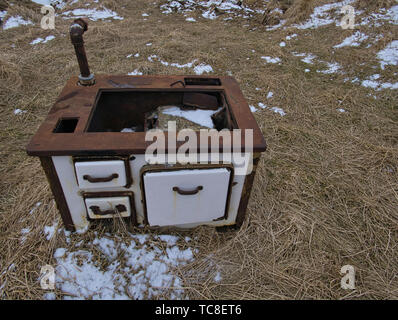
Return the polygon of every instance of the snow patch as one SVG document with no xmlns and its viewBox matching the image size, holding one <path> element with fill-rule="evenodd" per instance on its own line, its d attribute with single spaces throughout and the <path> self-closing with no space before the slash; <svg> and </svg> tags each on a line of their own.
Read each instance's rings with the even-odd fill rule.
<svg viewBox="0 0 398 320">
<path fill-rule="evenodd" d="M 213 70 L 211 66 L 207 64 L 203 64 L 203 63 L 194 67 L 194 71 L 196 75 L 202 75 L 204 73 L 209 73 L 213 72 Z"/>
<path fill-rule="evenodd" d="M 204 127 L 212 128 L 214 127 L 213 122 L 211 118 L 211 116 L 220 110 L 221 109 L 215 110 L 196 109 L 192 110 L 182 110 L 178 107 L 168 107 L 170 108 L 166 108 L 161 112 L 164 114 L 180 117 L 184 118 L 190 121 L 198 124 Z"/>
<path fill-rule="evenodd" d="M 219 282 L 223 279 L 222 278 L 220 272 L 217 272 L 214 278 L 214 281 L 218 283 Z"/>
<path fill-rule="evenodd" d="M 355 47 L 361 46 L 360 45 L 361 43 L 369 38 L 367 35 L 358 31 L 357 30 L 354 34 L 349 37 L 345 38 L 342 43 L 339 44 L 334 46 L 333 48 L 340 48 L 348 46 Z"/>
<path fill-rule="evenodd" d="M 384 8 L 380 9 L 378 13 L 372 13 L 367 17 L 363 18 L 360 24 L 361 25 L 365 26 L 369 26 L 380 27 L 381 26 L 383 22 L 387 22 L 391 24 L 396 25 L 398 24 L 398 5 L 394 5 L 396 6 L 393 6 L 387 10 Z"/>
<path fill-rule="evenodd" d="M 92 243 L 107 260 L 109 264 L 98 263 L 98 258 L 94 259 L 92 252 L 85 250 L 70 252 L 64 248 L 58 248 L 53 255 L 57 261 L 56 272 L 56 286 L 65 294 L 64 299 L 152 299 L 166 295 L 171 299 L 184 299 L 181 279 L 173 273 L 173 269 L 186 264 L 194 259 L 192 248 L 181 249 L 176 244 L 180 237 L 169 235 L 138 235 L 130 234 L 131 238 L 129 242 L 118 245 L 114 240 L 106 238 L 96 238 Z"/>
<path fill-rule="evenodd" d="M 314 8 L 314 12 L 310 16 L 309 20 L 301 24 L 297 24 L 292 26 L 301 29 L 313 29 L 317 28 L 334 23 L 336 23 L 336 26 L 339 26 L 341 17 L 335 18 L 337 14 L 343 6 L 348 5 L 356 1 L 354 0 L 345 0 L 340 2 L 327 4 Z"/>
<path fill-rule="evenodd" d="M 143 75 L 143 73 L 138 70 L 140 69 L 135 69 L 135 70 L 127 74 L 128 75 Z"/>
<path fill-rule="evenodd" d="M 33 25 L 33 23 L 29 20 L 24 20 L 21 16 L 17 15 L 18 16 L 13 16 L 7 19 L 8 20 L 4 23 L 3 28 L 5 30 L 18 27 L 22 25 Z"/>
<path fill-rule="evenodd" d="M 213 72 L 213 70 L 211 66 L 207 64 L 202 63 L 193 67 L 195 66 L 193 65 L 197 63 L 197 59 L 194 60 L 185 64 L 174 63 L 170 63 L 161 59 L 156 55 L 152 55 L 148 57 L 148 61 L 153 62 L 156 60 L 160 62 L 162 65 L 166 66 L 170 66 L 178 68 L 192 68 L 192 66 L 195 73 L 195 74 L 200 75 L 204 73 L 208 73 Z"/>
<path fill-rule="evenodd" d="M 386 46 L 386 48 L 378 52 L 377 57 L 380 61 L 380 65 L 382 70 L 384 70 L 386 65 L 397 65 L 398 63 L 398 40 L 394 40 Z"/>
<path fill-rule="evenodd" d="M 16 115 L 26 113 L 27 111 L 19 109 L 20 108 L 18 108 L 14 110 L 14 114 Z"/>
<path fill-rule="evenodd" d="M 336 62 L 332 63 L 327 62 L 327 69 L 323 70 L 317 70 L 317 72 L 324 74 L 328 74 L 339 73 L 342 67 Z"/>
<path fill-rule="evenodd" d="M 275 63 L 280 63 L 281 61 L 281 59 L 277 57 L 273 57 L 275 58 L 268 56 L 261 56 L 261 59 L 265 60 L 268 63 L 277 64 Z"/>
<path fill-rule="evenodd" d="M 286 114 L 283 109 L 282 109 L 278 107 L 273 107 L 269 109 L 276 113 L 280 114 L 281 116 L 285 116 Z"/>
<path fill-rule="evenodd" d="M 29 43 L 32 45 L 34 45 L 40 43 L 47 43 L 47 42 L 52 40 L 56 38 L 54 37 L 56 36 L 50 35 L 45 38 L 44 39 L 39 37 L 39 38 L 36 39 Z"/>
<path fill-rule="evenodd" d="M 374 74 L 361 82 L 361 85 L 364 87 L 373 89 L 377 91 L 379 91 L 385 89 L 389 89 L 393 90 L 398 89 L 398 82 L 393 83 L 387 82 L 384 83 L 380 81 L 377 81 L 382 77 L 378 74 Z"/>
<path fill-rule="evenodd" d="M 93 21 L 103 20 L 108 19 L 123 20 L 124 18 L 120 16 L 115 12 L 106 8 L 98 9 L 80 9 L 80 8 L 61 13 L 65 16 L 64 19 L 77 18 L 87 18 Z M 72 15 L 73 17 L 70 16 Z"/>
<path fill-rule="evenodd" d="M 253 105 L 249 105 L 251 112 L 253 112 L 253 113 L 257 111 L 257 110 Z"/>
<path fill-rule="evenodd" d="M 55 233 L 56 229 L 58 223 L 57 222 L 53 222 L 55 223 L 51 226 L 45 226 L 44 229 L 44 233 L 46 237 L 47 240 L 51 240 L 51 239 Z"/>
</svg>

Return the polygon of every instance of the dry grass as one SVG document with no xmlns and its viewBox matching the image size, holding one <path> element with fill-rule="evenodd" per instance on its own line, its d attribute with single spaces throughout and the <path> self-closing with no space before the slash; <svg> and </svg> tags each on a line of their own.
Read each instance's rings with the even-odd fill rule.
<svg viewBox="0 0 398 320">
<path fill-rule="evenodd" d="M 286 19 L 289 25 L 290 24 L 301 22 L 308 18 L 313 11 L 314 5 L 320 3 L 323 1 L 315 0 L 271 0 L 267 6 L 267 9 L 263 18 L 263 24 L 270 25 L 274 25 L 278 24 L 281 19 Z M 273 11 L 278 8 L 281 12 L 280 13 Z"/>
<path fill-rule="evenodd" d="M 107 5 L 126 18 L 122 22 L 91 22 L 86 37 L 86 48 L 92 69 L 97 73 L 125 74 L 137 68 L 146 74 L 185 74 L 193 71 L 170 68 L 147 60 L 148 55 L 157 54 L 165 61 L 183 63 L 197 59 L 212 66 L 216 74 L 224 75 L 231 71 L 239 82 L 249 104 L 265 103 L 283 108 L 288 114 L 284 117 L 267 110 L 260 110 L 254 114 L 267 141 L 269 148 L 260 161 L 244 226 L 237 232 L 218 233 L 212 228 L 202 227 L 185 233 L 195 239 L 191 246 L 199 250 L 193 263 L 177 271 L 184 281 L 189 298 L 222 299 L 398 299 L 398 240 L 398 115 L 396 90 L 372 91 L 343 80 L 346 76 L 364 78 L 375 73 L 375 53 L 398 36 L 397 30 L 387 27 L 376 30 L 364 26 L 363 31 L 369 34 L 384 34 L 385 38 L 370 48 L 344 48 L 332 53 L 331 46 L 350 35 L 350 31 L 337 31 L 333 25 L 316 30 L 295 30 L 299 40 L 290 41 L 284 49 L 278 45 L 290 32 L 286 29 L 267 33 L 254 18 L 246 28 L 247 20 L 235 19 L 231 21 L 198 19 L 196 23 L 188 23 L 181 14 L 163 15 L 150 1 L 107 1 Z M 66 34 L 70 21 L 56 19 L 56 40 L 31 47 L 30 40 L 51 34 L 35 26 L 12 29 L 0 33 L 0 123 L 1 127 L 0 204 L 0 294 L 3 299 L 41 299 L 44 293 L 38 282 L 41 265 L 55 263 L 53 256 L 55 248 L 64 247 L 72 251 L 76 242 L 92 240 L 93 230 L 83 235 L 74 234 L 68 244 L 62 232 L 47 242 L 43 234 L 43 227 L 60 219 L 39 161 L 25 155 L 25 146 L 40 124 L 68 78 L 78 73 L 78 66 L 73 54 L 73 49 Z M 305 64 L 292 55 L 292 51 L 313 53 L 325 61 L 338 61 L 347 75 L 321 75 L 314 70 L 321 65 L 311 66 L 312 72 L 304 73 Z M 357 289 L 349 292 L 340 289 L 340 267 L 352 264 L 357 270 Z M 93 226 L 100 236 L 109 230 L 126 240 L 124 229 L 112 224 Z M 281 57 L 282 65 L 266 64 L 259 58 L 264 55 Z M 394 68 L 376 71 L 387 79 L 393 79 Z M 31 228 L 26 241 L 20 242 L 22 228 Z M 23 13 L 38 22 L 38 18 L 32 8 Z M 215 283 L 213 279 L 216 271 L 221 271 L 222 281 Z M 126 54 L 140 52 L 140 58 L 126 59 Z M 13 115 L 16 108 L 27 110 L 24 114 Z M 41 204 L 33 214 L 28 214 L 39 200 Z M 266 101 L 268 91 L 275 92 L 272 100 Z M 347 113 L 337 113 L 336 108 L 345 108 Z M 150 14 L 146 21 L 140 15 L 144 12 Z M 6 271 L 13 263 L 16 268 Z M 56 290 L 59 299 L 63 293 Z"/>
<path fill-rule="evenodd" d="M 369 12 L 371 12 L 377 9 L 384 8 L 389 8 L 398 2 L 395 1 L 397 0 L 380 0 L 376 1 L 372 0 L 358 0 L 355 5 L 358 9 L 365 10 Z"/>
</svg>

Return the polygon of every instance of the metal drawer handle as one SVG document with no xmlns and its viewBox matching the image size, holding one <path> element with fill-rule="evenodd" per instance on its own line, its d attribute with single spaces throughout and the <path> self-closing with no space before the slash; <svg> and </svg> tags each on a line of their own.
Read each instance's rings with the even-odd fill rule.
<svg viewBox="0 0 398 320">
<path fill-rule="evenodd" d="M 97 178 L 92 177 L 89 175 L 84 175 L 83 178 L 84 180 L 88 180 L 90 183 L 107 182 L 112 181 L 112 180 L 117 178 L 120 176 L 116 173 L 114 173 L 107 177 Z"/>
<path fill-rule="evenodd" d="M 192 195 L 196 194 L 201 190 L 203 190 L 203 186 L 198 186 L 196 189 L 192 190 L 182 190 L 178 187 L 173 187 L 173 189 L 171 190 L 175 191 L 181 195 Z"/>
<path fill-rule="evenodd" d="M 96 206 L 91 206 L 89 207 L 95 215 L 114 215 L 118 213 L 125 212 L 127 211 L 126 206 L 121 204 L 115 206 L 115 209 L 105 210 L 106 211 L 101 211 L 100 207 Z"/>
</svg>

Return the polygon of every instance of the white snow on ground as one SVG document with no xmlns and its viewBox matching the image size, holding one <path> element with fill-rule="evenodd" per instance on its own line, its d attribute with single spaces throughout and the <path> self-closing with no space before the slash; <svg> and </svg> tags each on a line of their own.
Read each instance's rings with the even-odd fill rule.
<svg viewBox="0 0 398 320">
<path fill-rule="evenodd" d="M 177 236 L 169 235 L 160 235 L 156 238 L 158 238 L 164 242 L 166 242 L 169 246 L 173 246 L 176 245 L 176 244 L 179 239 Z"/>
<path fill-rule="evenodd" d="M 46 237 L 47 240 L 50 240 L 53 236 L 55 234 L 56 228 L 58 224 L 57 222 L 53 222 L 55 223 L 51 226 L 45 226 L 44 229 L 44 233 Z"/>
<path fill-rule="evenodd" d="M 221 109 L 215 110 L 206 110 L 202 109 L 186 110 L 182 110 L 178 107 L 174 107 L 166 108 L 161 112 L 164 114 L 180 117 L 182 117 L 190 121 L 198 124 L 204 127 L 212 128 L 214 127 L 213 122 L 211 118 L 212 115 L 220 110 Z"/>
<path fill-rule="evenodd" d="M 260 102 L 259 104 L 258 102 L 258 106 L 263 109 L 267 108 L 267 105 L 264 104 Z"/>
<path fill-rule="evenodd" d="M 209 73 L 213 72 L 213 70 L 211 66 L 206 64 L 202 64 L 204 63 L 201 64 L 194 67 L 194 71 L 196 75 L 202 75 L 204 73 Z"/>
<path fill-rule="evenodd" d="M 56 0 L 30 0 L 33 2 L 37 4 L 44 5 L 51 5 L 51 4 L 56 2 Z"/>
<path fill-rule="evenodd" d="M 327 69 L 323 70 L 318 70 L 316 71 L 323 74 L 327 74 L 340 73 L 341 71 L 342 66 L 337 63 L 338 62 L 331 63 L 327 62 Z"/>
<path fill-rule="evenodd" d="M 165 4 L 161 5 L 160 8 L 161 12 L 165 14 L 171 14 L 174 12 L 185 14 L 189 14 L 193 11 L 198 10 L 203 18 L 212 20 L 218 17 L 217 13 L 215 9 L 216 8 L 218 12 L 224 16 L 224 14 L 228 14 L 237 17 L 248 18 L 257 12 L 258 13 L 263 13 L 264 11 L 260 9 L 256 10 L 256 11 L 250 8 L 240 1 L 238 0 L 210 0 L 206 1 L 194 0 L 176 1 L 172 0 L 168 0 Z M 232 19 L 232 17 L 228 17 L 223 20 L 228 20 Z"/>
<path fill-rule="evenodd" d="M 13 16 L 7 19 L 3 26 L 4 31 L 5 30 L 21 26 L 22 25 L 33 25 L 33 23 L 29 20 L 24 20 L 21 16 L 17 15 L 19 16 Z"/>
<path fill-rule="evenodd" d="M 56 297 L 55 293 L 51 292 L 48 292 L 44 294 L 43 297 L 44 300 L 55 300 L 56 298 Z"/>
<path fill-rule="evenodd" d="M 97 249 L 99 254 L 108 261 L 108 265 L 100 265 L 98 257 L 93 257 L 93 253 L 86 250 L 79 250 L 71 252 L 64 248 L 57 248 L 53 256 L 57 260 L 56 274 L 56 286 L 65 294 L 64 299 L 153 299 L 162 296 L 177 299 L 185 298 L 181 279 L 174 274 L 173 270 L 194 260 L 192 248 L 182 249 L 176 244 L 180 238 L 173 236 L 137 235 L 131 234 L 131 240 L 127 243 L 118 244 L 113 240 L 105 237 L 96 239 L 91 243 Z"/>
<path fill-rule="evenodd" d="M 210 9 L 202 13 L 202 17 L 204 17 L 204 18 L 213 20 L 217 18 L 217 16 L 215 12 Z"/>
<path fill-rule="evenodd" d="M 26 111 L 24 110 L 18 109 L 18 108 L 14 110 L 14 114 L 16 115 L 26 113 Z"/>
<path fill-rule="evenodd" d="M 257 111 L 257 107 L 256 109 L 253 105 L 249 105 L 251 112 L 253 112 L 253 113 Z"/>
<path fill-rule="evenodd" d="M 334 23 L 339 27 L 340 23 L 341 15 L 337 15 L 343 6 L 348 5 L 356 1 L 354 0 L 345 0 L 340 2 L 327 4 L 314 8 L 314 12 L 310 16 L 309 20 L 301 24 L 297 24 L 292 26 L 299 29 L 303 29 L 316 28 Z"/>
<path fill-rule="evenodd" d="M 186 21 L 191 22 L 196 22 L 196 18 L 195 20 L 193 17 L 190 17 L 186 18 Z"/>
<path fill-rule="evenodd" d="M 200 75 L 204 73 L 208 73 L 213 72 L 213 70 L 211 66 L 207 64 L 202 63 L 198 65 L 194 66 L 197 62 L 197 58 L 192 61 L 182 65 L 178 63 L 170 63 L 166 61 L 161 60 L 157 55 L 152 55 L 148 57 L 148 61 L 153 62 L 156 60 L 160 62 L 162 65 L 166 66 L 170 66 L 178 68 L 193 68 L 195 74 Z"/>
<path fill-rule="evenodd" d="M 361 46 L 360 45 L 361 43 L 369 38 L 366 34 L 359 32 L 361 31 L 356 31 L 354 34 L 349 37 L 345 38 L 342 43 L 339 44 L 334 46 L 333 48 L 340 48 L 348 46 L 355 47 Z"/>
<path fill-rule="evenodd" d="M 266 105 L 260 102 L 259 104 L 258 102 L 258 106 L 263 109 L 268 109 L 272 111 L 281 115 L 282 116 L 286 115 L 286 114 L 283 109 L 282 109 L 278 107 L 269 107 Z"/>
<path fill-rule="evenodd" d="M 267 98 L 268 99 L 269 99 L 273 97 L 273 93 L 271 90 L 269 93 L 268 91 Z"/>
<path fill-rule="evenodd" d="M 394 40 L 386 46 L 386 48 L 378 52 L 377 57 L 380 61 L 380 65 L 382 70 L 384 70 L 386 65 L 397 65 L 398 63 L 398 40 Z"/>
<path fill-rule="evenodd" d="M 367 17 L 363 18 L 360 24 L 364 26 L 372 26 L 377 27 L 381 26 L 383 22 L 388 22 L 394 25 L 398 25 L 398 5 L 394 5 L 396 6 L 393 6 L 387 10 L 384 8 L 380 9 L 378 13 L 373 13 L 371 14 Z"/>
<path fill-rule="evenodd" d="M 379 80 L 381 76 L 378 74 L 374 74 L 361 82 L 362 87 L 371 88 L 377 91 L 379 91 L 385 89 L 392 89 L 390 90 L 398 89 L 398 82 L 394 83 L 377 81 Z"/>
<path fill-rule="evenodd" d="M 282 43 L 281 41 L 279 45 L 281 46 L 279 47 L 285 47 L 286 46 L 286 42 L 282 41 Z"/>
<path fill-rule="evenodd" d="M 279 24 L 271 26 L 267 26 L 266 29 L 268 31 L 272 31 L 278 29 L 283 26 L 286 22 L 286 21 L 287 20 L 283 19 L 281 20 L 280 20 Z"/>
<path fill-rule="evenodd" d="M 346 110 L 342 108 L 338 108 L 337 110 L 341 113 L 347 112 L 346 111 Z"/>
<path fill-rule="evenodd" d="M 290 40 L 297 37 L 299 35 L 295 34 L 290 35 L 286 36 L 286 40 Z"/>
<path fill-rule="evenodd" d="M 273 57 L 275 58 L 268 56 L 261 56 L 261 59 L 265 60 L 268 63 L 277 64 L 275 63 L 280 63 L 281 61 L 281 59 L 277 57 Z"/>
<path fill-rule="evenodd" d="M 214 278 L 215 283 L 216 282 L 220 282 L 222 279 L 220 272 L 217 272 Z"/>
<path fill-rule="evenodd" d="M 316 56 L 310 53 L 308 54 L 304 54 L 304 58 L 300 60 L 303 62 L 308 64 L 312 64 L 314 63 L 313 61 L 316 57 Z"/>
<path fill-rule="evenodd" d="M 7 12 L 8 11 L 0 11 L 0 18 L 2 19 L 6 16 Z"/>
<path fill-rule="evenodd" d="M 127 74 L 130 75 L 143 75 L 143 73 L 138 70 L 140 69 L 135 69 L 135 70 Z"/>
<path fill-rule="evenodd" d="M 371 88 L 375 89 L 379 86 L 379 82 L 377 81 L 380 77 L 379 73 L 371 76 L 366 80 L 363 80 L 362 82 L 362 86 Z"/>
<path fill-rule="evenodd" d="M 281 116 L 285 116 L 286 114 L 283 109 L 282 109 L 278 107 L 271 107 L 270 110 L 274 111 L 276 113 L 280 114 Z"/>
<path fill-rule="evenodd" d="M 124 18 L 120 16 L 115 12 L 106 8 L 98 9 L 95 8 L 91 9 L 79 9 L 81 8 L 63 12 L 62 15 L 65 15 L 64 19 L 77 18 L 84 18 L 86 17 L 93 21 L 108 19 L 123 20 Z"/>
<path fill-rule="evenodd" d="M 304 57 L 300 60 L 303 62 L 308 64 L 312 64 L 314 63 L 313 60 L 317 57 L 311 53 L 302 53 L 292 52 L 293 55 L 297 57 Z"/>
<path fill-rule="evenodd" d="M 342 73 L 341 69 L 342 69 L 341 65 L 336 62 L 332 63 L 323 61 L 322 60 L 318 60 L 318 62 L 325 64 L 326 64 L 327 68 L 323 70 L 317 70 L 317 72 L 325 74 L 340 73 Z M 293 55 L 297 57 L 303 57 L 301 61 L 307 64 L 314 64 L 314 60 L 318 57 L 317 56 L 310 53 L 302 53 L 292 52 Z M 309 68 L 304 70 L 306 72 L 310 72 Z"/>
<path fill-rule="evenodd" d="M 125 57 L 127 58 L 131 58 L 133 55 L 136 59 L 137 58 L 140 56 L 139 53 L 135 53 L 137 54 L 132 55 L 134 54 L 129 54 Z"/>
<path fill-rule="evenodd" d="M 55 39 L 55 36 L 51 35 L 44 38 L 44 39 L 40 37 L 36 39 L 29 43 L 32 45 L 34 45 L 40 43 L 47 43 L 47 42 L 52 40 Z"/>
<path fill-rule="evenodd" d="M 55 8 L 61 9 L 65 7 L 66 5 L 66 1 L 68 0 L 31 0 L 31 1 L 40 5 L 52 5 L 57 7 Z M 70 4 L 74 4 L 75 3 L 79 1 L 77 0 L 75 0 L 70 3 Z"/>
</svg>

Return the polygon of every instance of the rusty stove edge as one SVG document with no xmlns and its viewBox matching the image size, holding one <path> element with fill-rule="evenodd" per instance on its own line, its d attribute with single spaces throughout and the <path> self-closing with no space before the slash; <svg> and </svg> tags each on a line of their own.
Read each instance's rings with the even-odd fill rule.
<svg viewBox="0 0 398 320">
<path fill-rule="evenodd" d="M 97 75 L 97 81 L 95 85 L 87 87 L 78 86 L 78 77 L 73 77 L 68 80 L 46 118 L 30 141 L 26 148 L 27 154 L 33 156 L 80 155 L 125 154 L 136 154 L 145 153 L 145 146 L 141 144 L 140 148 L 133 147 L 136 143 L 132 140 L 136 137 L 136 142 L 140 141 L 143 133 L 129 133 L 128 142 L 122 147 L 114 147 L 112 142 L 108 145 L 101 143 L 92 143 L 97 139 L 101 139 L 101 135 L 107 135 L 118 134 L 120 139 L 120 133 L 91 133 L 84 132 L 99 89 L 171 89 L 183 89 L 183 87 L 170 87 L 170 83 L 177 83 L 187 78 L 204 78 L 204 76 L 190 75 L 152 75 L 138 76 L 116 75 Z M 228 76 L 205 76 L 207 78 L 217 78 L 221 80 L 221 86 L 205 86 L 199 85 L 190 87 L 190 89 L 207 90 L 225 90 L 234 117 L 240 129 L 253 128 L 254 152 L 264 152 L 267 147 L 262 133 L 235 78 Z M 78 124 L 74 133 L 52 133 L 59 118 L 78 117 L 82 120 Z M 70 142 L 73 135 L 79 141 L 73 146 Z M 77 100 L 77 95 L 79 103 L 71 107 L 70 103 Z"/>
</svg>

